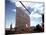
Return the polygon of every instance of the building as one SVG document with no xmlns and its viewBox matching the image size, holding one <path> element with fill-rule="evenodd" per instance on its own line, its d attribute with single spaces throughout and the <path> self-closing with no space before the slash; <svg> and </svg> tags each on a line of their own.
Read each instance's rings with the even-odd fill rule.
<svg viewBox="0 0 46 35">
<path fill-rule="evenodd" d="M 20 7 L 16 7 L 16 28 L 18 28 L 17 31 L 19 30 L 20 32 L 21 29 L 25 29 L 28 28 L 29 30 L 30 26 L 30 20 L 29 13 L 26 11 L 24 11 L 26 10 Z"/>
</svg>

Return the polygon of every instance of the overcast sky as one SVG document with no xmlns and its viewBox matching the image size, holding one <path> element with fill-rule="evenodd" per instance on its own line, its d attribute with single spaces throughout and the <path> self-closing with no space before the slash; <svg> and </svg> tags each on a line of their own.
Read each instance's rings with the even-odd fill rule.
<svg viewBox="0 0 46 35">
<path fill-rule="evenodd" d="M 31 13 L 29 16 L 30 16 L 30 26 L 37 26 L 35 25 L 40 24 L 40 26 L 42 22 L 42 18 L 41 13 L 43 13 L 43 7 L 44 9 L 43 5 L 45 5 L 43 3 L 39 3 L 27 2 L 22 2 Z M 15 23 L 16 19 L 15 21 L 16 16 L 15 18 L 16 14 L 16 6 L 19 7 L 24 7 L 18 2 L 14 3 L 16 2 L 10 0 L 10 3 L 9 0 L 8 1 L 8 3 L 7 1 L 5 7 L 6 5 L 6 10 L 5 8 L 6 12 L 6 28 L 9 28 L 11 23 L 12 23 L 13 28 L 14 27 L 16 22 Z M 40 13 L 40 14 L 39 15 L 39 13 Z"/>
</svg>

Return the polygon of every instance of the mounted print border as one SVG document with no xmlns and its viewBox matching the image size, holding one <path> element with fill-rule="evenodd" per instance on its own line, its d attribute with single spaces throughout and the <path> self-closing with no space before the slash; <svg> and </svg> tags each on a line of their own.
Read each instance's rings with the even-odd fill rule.
<svg viewBox="0 0 46 35">
<path fill-rule="evenodd" d="M 39 33 L 42 32 L 40 33 L 44 32 L 44 9 L 45 5 L 44 7 L 44 2 L 37 2 L 25 1 L 17 1 L 13 2 L 10 0 L 5 0 L 5 33 L 6 35 L 13 34 L 21 34 L 26 33 L 24 34 L 29 33 Z"/>
</svg>

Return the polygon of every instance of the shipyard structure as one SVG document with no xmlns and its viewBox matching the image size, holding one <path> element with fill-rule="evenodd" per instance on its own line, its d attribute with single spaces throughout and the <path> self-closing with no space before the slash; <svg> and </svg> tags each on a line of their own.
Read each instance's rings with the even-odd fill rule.
<svg viewBox="0 0 46 35">
<path fill-rule="evenodd" d="M 17 30 L 15 31 L 25 30 L 30 28 L 30 19 L 29 14 L 26 10 L 21 7 L 16 7 L 16 26 Z"/>
</svg>

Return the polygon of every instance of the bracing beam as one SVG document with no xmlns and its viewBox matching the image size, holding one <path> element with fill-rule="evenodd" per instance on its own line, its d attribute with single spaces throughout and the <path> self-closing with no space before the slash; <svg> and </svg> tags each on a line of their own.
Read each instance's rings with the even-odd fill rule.
<svg viewBox="0 0 46 35">
<path fill-rule="evenodd" d="M 19 1 L 26 10 L 31 14 L 29 10 L 27 9 L 21 1 Z"/>
</svg>

